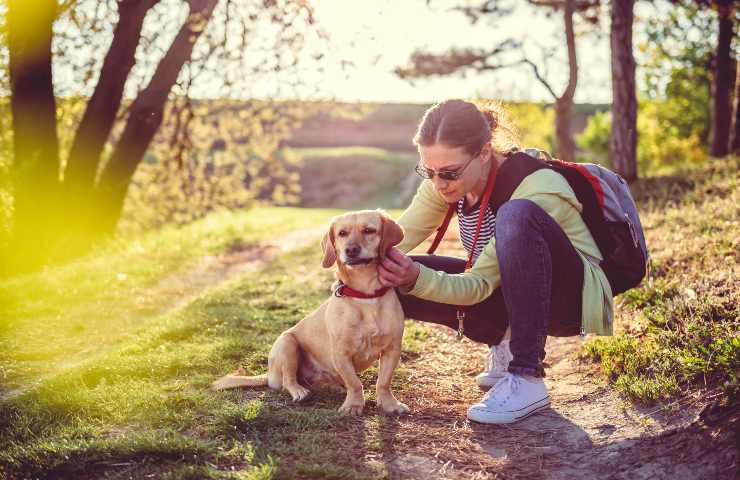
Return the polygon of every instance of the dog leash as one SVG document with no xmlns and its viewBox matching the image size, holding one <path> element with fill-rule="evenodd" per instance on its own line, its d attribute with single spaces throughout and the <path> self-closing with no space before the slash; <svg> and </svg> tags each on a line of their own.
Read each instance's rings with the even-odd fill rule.
<svg viewBox="0 0 740 480">
<path fill-rule="evenodd" d="M 489 203 L 498 170 L 492 161 L 487 181 L 486 188 L 480 202 L 479 213 L 471 250 L 465 266 L 465 272 L 472 268 L 473 262 L 473 258 L 480 232 L 484 215 Z M 444 220 L 437 230 L 436 236 L 426 254 L 433 254 L 443 237 L 450 222 L 452 216 L 456 210 L 456 204 L 450 204 Z M 456 312 L 456 316 L 458 323 L 457 338 L 461 339 L 464 333 L 464 323 L 466 316 L 466 312 L 463 306 L 457 306 Z"/>
</svg>

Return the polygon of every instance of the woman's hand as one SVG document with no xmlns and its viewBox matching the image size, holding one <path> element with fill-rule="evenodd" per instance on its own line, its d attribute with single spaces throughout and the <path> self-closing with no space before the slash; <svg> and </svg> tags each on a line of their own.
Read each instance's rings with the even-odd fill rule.
<svg viewBox="0 0 740 480">
<path fill-rule="evenodd" d="M 399 251 L 397 248 L 393 247 L 388 252 L 385 258 L 378 267 L 379 279 L 382 285 L 390 287 L 412 286 L 415 284 L 420 272 L 420 266 L 406 255 Z"/>
</svg>

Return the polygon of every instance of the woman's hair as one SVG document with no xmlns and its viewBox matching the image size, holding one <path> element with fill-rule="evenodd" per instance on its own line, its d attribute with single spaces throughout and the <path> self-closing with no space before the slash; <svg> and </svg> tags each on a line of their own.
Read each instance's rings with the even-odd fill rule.
<svg viewBox="0 0 740 480">
<path fill-rule="evenodd" d="M 413 141 L 417 147 L 441 144 L 452 147 L 464 147 L 465 151 L 472 155 L 478 154 L 486 143 L 490 142 L 495 152 L 502 154 L 520 146 L 517 133 L 507 118 L 507 113 L 501 104 L 497 102 L 478 102 L 474 103 L 458 99 L 451 99 L 437 104 L 431 107 L 425 112 Z"/>
</svg>

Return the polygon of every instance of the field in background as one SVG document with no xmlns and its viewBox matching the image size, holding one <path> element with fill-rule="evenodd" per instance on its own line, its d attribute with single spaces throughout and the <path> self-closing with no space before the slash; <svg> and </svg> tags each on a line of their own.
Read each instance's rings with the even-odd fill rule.
<svg viewBox="0 0 740 480">
<path fill-rule="evenodd" d="M 399 208 L 407 206 L 421 179 L 413 172 L 417 157 L 414 153 L 402 151 L 391 151 L 369 147 L 337 147 L 333 148 L 288 148 L 284 150 L 284 156 L 293 158 L 300 166 L 301 207 L 326 207 L 348 209 L 379 208 Z"/>
<path fill-rule="evenodd" d="M 386 104 L 362 104 L 367 115 L 350 118 L 338 118 L 327 115 L 319 115 L 310 119 L 284 143 L 288 146 L 302 148 L 355 146 L 360 145 L 390 150 L 407 151 L 415 151 L 412 141 L 418 124 L 429 104 Z M 504 103 L 521 134 L 524 145 L 551 149 L 552 137 L 554 130 L 554 112 L 552 106 L 544 104 L 523 102 L 519 103 Z M 599 111 L 608 110 L 609 105 L 591 104 L 576 104 L 574 108 L 574 114 L 572 126 L 574 134 L 582 132 L 585 128 L 588 117 Z"/>
<path fill-rule="evenodd" d="M 120 346 L 139 331 L 158 327 L 162 311 L 186 299 L 188 286 L 175 283 L 171 279 L 197 269 L 204 260 L 231 253 L 250 255 L 257 261 L 265 259 L 270 252 L 264 245 L 268 240 L 285 241 L 289 233 L 309 229 L 307 235 L 319 236 L 317 232 L 338 211 L 330 210 L 265 207 L 247 211 L 218 213 L 183 227 L 170 227 L 138 237 L 123 237 L 91 254 L 76 261 L 38 273 L 0 281 L 0 305 L 3 315 L 0 325 L 0 394 L 34 382 L 39 378 L 57 374 L 65 367 Z"/>
</svg>

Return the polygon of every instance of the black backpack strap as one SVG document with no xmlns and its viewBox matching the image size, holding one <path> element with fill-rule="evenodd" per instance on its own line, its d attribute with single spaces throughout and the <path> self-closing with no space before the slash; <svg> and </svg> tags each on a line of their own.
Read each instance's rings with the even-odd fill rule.
<svg viewBox="0 0 740 480">
<path fill-rule="evenodd" d="M 506 158 L 499 168 L 496 179 L 490 203 L 495 215 L 499 208 L 508 200 L 524 178 L 538 170 L 551 167 L 544 161 L 533 157 L 523 152 L 515 151 L 506 155 Z"/>
</svg>

